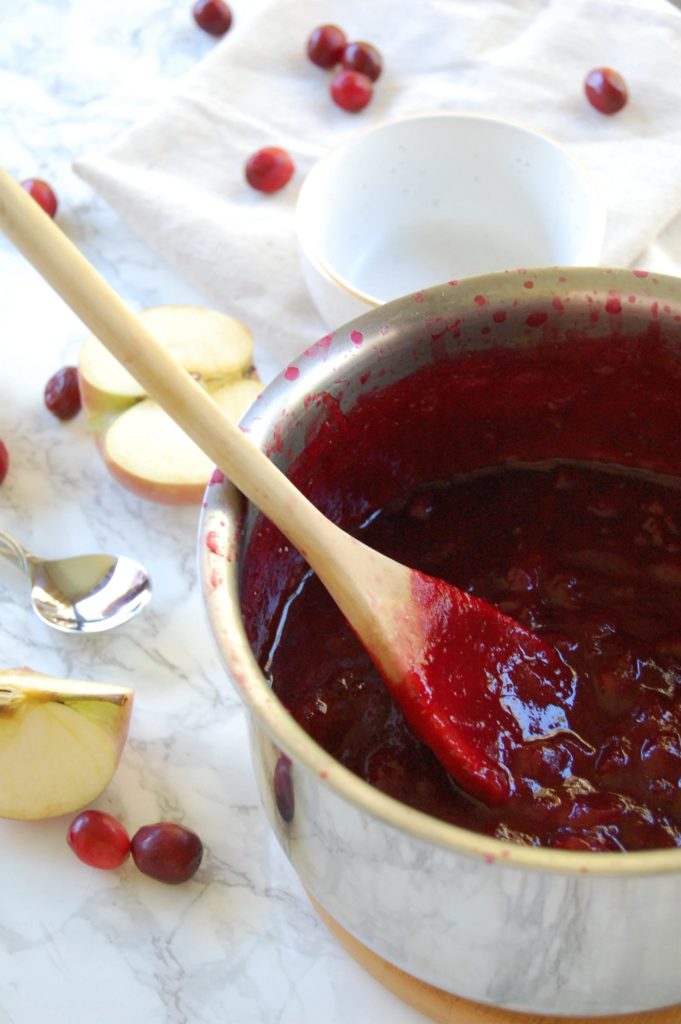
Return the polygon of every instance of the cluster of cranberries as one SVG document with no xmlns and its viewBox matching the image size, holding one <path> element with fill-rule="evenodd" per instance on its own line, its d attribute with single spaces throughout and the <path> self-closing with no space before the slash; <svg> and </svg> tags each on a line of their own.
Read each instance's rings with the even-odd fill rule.
<svg viewBox="0 0 681 1024">
<path fill-rule="evenodd" d="M 373 84 L 380 76 L 382 69 L 382 59 L 378 50 L 368 42 L 348 42 L 344 31 L 335 25 L 327 24 L 314 28 L 307 41 L 306 51 L 310 60 L 319 67 L 326 69 L 341 67 L 331 80 L 330 93 L 335 103 L 348 112 L 358 112 L 368 105 L 373 93 Z M 266 193 L 277 192 L 286 185 L 294 174 L 295 166 L 290 154 L 280 147 L 270 146 L 257 151 L 248 160 L 245 167 L 245 178 L 253 188 Z"/>
<path fill-rule="evenodd" d="M 356 113 L 365 108 L 372 98 L 374 84 L 382 73 L 382 59 L 378 50 L 371 44 L 363 41 L 349 42 L 343 30 L 334 24 L 325 24 L 315 28 L 309 36 L 306 49 L 309 59 L 318 66 L 325 69 L 333 69 L 339 67 L 331 81 L 330 88 L 331 97 L 338 106 L 349 112 Z"/>
<path fill-rule="evenodd" d="M 306 53 L 311 62 L 326 70 L 336 69 L 330 84 L 330 93 L 334 102 L 345 111 L 356 113 L 364 109 L 372 99 L 374 84 L 382 74 L 383 64 L 380 52 L 370 43 L 363 41 L 349 41 L 343 29 L 334 24 L 322 24 L 313 29 L 307 40 Z M 295 172 L 294 161 L 286 150 L 277 146 L 267 146 L 253 153 L 247 161 L 244 170 L 246 180 L 252 188 L 265 193 L 275 193 L 286 186 Z M 628 91 L 622 76 L 610 68 L 598 68 L 589 72 L 584 83 L 585 93 L 590 103 L 603 114 L 614 114 L 627 103 Z M 205 31 L 215 36 L 222 36 L 231 28 L 233 18 L 231 10 L 224 0 L 196 0 L 192 11 L 195 21 Z"/>
<path fill-rule="evenodd" d="M 92 867 L 103 869 L 117 868 L 131 855 L 137 867 L 142 873 L 167 884 L 179 884 L 192 878 L 200 866 L 203 854 L 203 844 L 194 832 L 177 823 L 161 822 L 140 827 L 131 839 L 123 823 L 111 814 L 94 810 L 80 812 L 72 822 L 67 833 L 67 842 L 80 860 Z"/>
</svg>

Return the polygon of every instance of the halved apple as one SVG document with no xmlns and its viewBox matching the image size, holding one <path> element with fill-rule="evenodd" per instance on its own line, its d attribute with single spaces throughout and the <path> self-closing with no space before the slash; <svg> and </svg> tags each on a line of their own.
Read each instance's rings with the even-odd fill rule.
<svg viewBox="0 0 681 1024">
<path fill-rule="evenodd" d="M 134 493 L 151 500 L 174 504 L 193 504 L 199 502 L 214 468 L 213 463 L 156 403 L 149 399 L 143 399 L 123 413 L 113 422 L 103 438 L 103 454 L 109 470 L 115 479 Z M 237 421 L 262 390 L 262 383 L 249 377 L 229 381 L 210 393 L 214 400 L 233 421 Z"/>
<path fill-rule="evenodd" d="M 84 410 L 106 465 L 116 480 L 141 497 L 170 504 L 195 504 L 200 502 L 213 469 L 212 463 L 164 412 L 146 395 L 140 385 L 94 336 L 90 335 L 82 344 L 79 359 L 79 379 Z M 149 309 L 138 315 L 146 327 L 189 373 L 195 377 L 232 420 L 238 421 L 263 388 L 252 365 L 253 351 L 251 334 L 241 322 L 220 312 L 200 307 L 175 305 Z"/>
<path fill-rule="evenodd" d="M 133 691 L 124 687 L 55 678 L 25 669 L 0 670 L 0 817 L 18 819 L 39 819 L 70 813 L 85 806 L 99 795 L 112 779 L 126 740 L 133 703 Z"/>
</svg>

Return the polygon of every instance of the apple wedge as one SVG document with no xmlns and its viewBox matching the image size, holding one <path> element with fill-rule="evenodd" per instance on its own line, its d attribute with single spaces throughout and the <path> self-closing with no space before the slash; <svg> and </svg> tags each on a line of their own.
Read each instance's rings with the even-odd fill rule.
<svg viewBox="0 0 681 1024">
<path fill-rule="evenodd" d="M 106 466 L 117 481 L 141 497 L 169 504 L 198 504 L 214 468 L 209 460 L 147 396 L 137 382 L 94 336 L 90 334 L 82 344 L 79 356 L 79 381 L 84 411 Z M 139 318 L 156 338 L 191 375 L 195 377 L 232 419 L 237 421 L 263 388 L 252 365 L 253 349 L 251 333 L 238 320 L 217 311 L 193 306 L 175 305 L 151 308 L 141 313 Z"/>
<path fill-rule="evenodd" d="M 55 678 L 26 669 L 0 670 L 0 817 L 16 819 L 41 819 L 73 812 L 85 806 L 100 794 L 112 779 L 126 740 L 133 703 L 133 691 L 124 687 Z"/>
</svg>

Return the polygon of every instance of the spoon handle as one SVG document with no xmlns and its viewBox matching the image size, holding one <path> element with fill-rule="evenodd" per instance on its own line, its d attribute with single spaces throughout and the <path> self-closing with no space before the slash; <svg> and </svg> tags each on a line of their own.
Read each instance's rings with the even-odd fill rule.
<svg viewBox="0 0 681 1024">
<path fill-rule="evenodd" d="M 8 534 L 0 530 L 0 555 L 7 559 L 28 575 L 30 575 L 29 563 L 32 557 L 30 553 L 17 541 Z"/>
<path fill-rule="evenodd" d="M 181 368 L 52 220 L 7 172 L 0 167 L 0 226 L 33 266 L 150 395 L 229 478 L 289 539 L 318 575 L 357 630 L 362 619 L 373 623 L 375 616 L 361 580 L 374 553 L 340 530 L 317 510 L 243 433 L 234 425 L 193 378 Z"/>
<path fill-rule="evenodd" d="M 296 505 L 296 514 L 286 517 L 293 529 L 305 501 L 260 451 L 248 441 L 189 374 L 180 367 L 60 229 L 25 191 L 4 169 L 0 168 L 0 226 L 31 263 L 98 338 L 140 383 L 148 394 L 174 419 L 230 478 L 234 484 L 268 515 L 288 503 Z"/>
</svg>

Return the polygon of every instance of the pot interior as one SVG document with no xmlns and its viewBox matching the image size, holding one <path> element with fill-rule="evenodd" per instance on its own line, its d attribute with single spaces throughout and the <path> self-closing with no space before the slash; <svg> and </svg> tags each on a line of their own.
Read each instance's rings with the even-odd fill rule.
<svg viewBox="0 0 681 1024">
<path fill-rule="evenodd" d="M 624 467 L 673 479 L 680 477 L 681 374 L 678 284 L 653 282 L 635 292 L 639 280 L 626 272 L 625 288 L 614 289 L 605 272 L 580 272 L 552 278 L 548 289 L 543 271 L 495 290 L 495 280 L 480 279 L 487 287 L 466 281 L 457 298 L 454 287 L 432 290 L 376 311 L 340 332 L 336 361 L 325 362 L 331 339 L 308 351 L 291 374 L 270 389 L 270 406 L 259 407 L 251 425 L 257 441 L 326 515 L 350 530 L 359 527 L 385 506 L 422 485 L 489 467 L 575 462 Z M 239 584 L 243 618 L 254 655 L 266 674 L 273 625 L 308 569 L 271 524 L 250 509 L 243 532 Z M 599 289 L 575 287 L 575 279 L 601 285 Z"/>
</svg>

